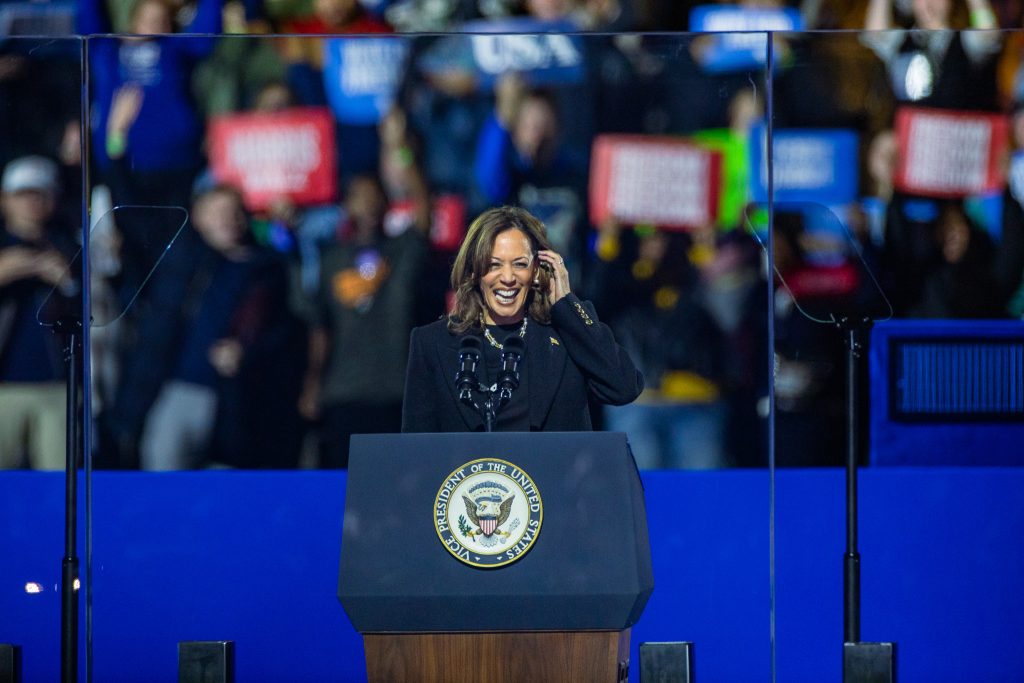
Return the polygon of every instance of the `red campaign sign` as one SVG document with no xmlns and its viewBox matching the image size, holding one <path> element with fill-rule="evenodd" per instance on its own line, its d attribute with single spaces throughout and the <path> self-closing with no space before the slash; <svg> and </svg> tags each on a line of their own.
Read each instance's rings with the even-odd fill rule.
<svg viewBox="0 0 1024 683">
<path fill-rule="evenodd" d="M 464 198 L 453 194 L 442 194 L 433 199 L 429 237 L 431 244 L 436 248 L 443 251 L 454 251 L 460 246 L 466 231 L 466 207 Z M 400 234 L 411 227 L 415 219 L 415 203 L 411 200 L 404 200 L 394 203 L 389 207 L 384 220 L 384 231 L 390 235 Z"/>
<path fill-rule="evenodd" d="M 853 265 L 845 263 L 833 266 L 808 266 L 786 273 L 783 279 L 796 300 L 844 297 L 851 296 L 860 284 L 860 276 Z"/>
<path fill-rule="evenodd" d="M 597 226 L 610 217 L 627 224 L 653 224 L 661 227 L 680 230 L 699 227 L 714 223 L 718 214 L 722 157 L 721 152 L 704 148 L 679 138 L 635 135 L 602 135 L 594 141 L 590 178 L 589 203 L 592 223 Z"/>
<path fill-rule="evenodd" d="M 435 197 L 432 223 L 430 235 L 432 242 L 436 248 L 445 251 L 454 251 L 460 247 L 466 232 L 466 202 L 460 195 L 446 194 Z"/>
<path fill-rule="evenodd" d="M 211 120 L 209 132 L 211 143 L 210 159 L 214 176 L 218 181 L 236 186 L 242 191 L 248 209 L 258 211 L 268 208 L 275 200 L 286 198 L 298 205 L 322 204 L 335 201 L 337 190 L 337 162 L 333 119 L 327 107 L 307 107 L 290 109 L 276 113 L 255 113 L 220 116 Z"/>
<path fill-rule="evenodd" d="M 1005 163 L 1009 141 L 1009 122 L 1006 116 L 997 114 L 909 107 L 902 107 L 896 112 L 895 129 L 898 145 L 894 184 L 897 190 L 913 194 L 942 198 L 956 198 L 1001 190 L 1005 183 Z"/>
</svg>

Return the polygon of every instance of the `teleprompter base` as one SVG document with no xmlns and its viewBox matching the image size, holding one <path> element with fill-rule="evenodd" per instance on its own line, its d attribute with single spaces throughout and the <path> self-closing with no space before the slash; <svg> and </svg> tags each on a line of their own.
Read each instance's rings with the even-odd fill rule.
<svg viewBox="0 0 1024 683">
<path fill-rule="evenodd" d="M 235 683 L 234 641 L 183 641 L 178 643 L 178 683 Z"/>
<path fill-rule="evenodd" d="M 629 628 L 621 631 L 570 632 L 545 632 L 364 634 L 364 645 L 369 683 L 450 683 L 476 681 L 492 683 L 563 683 L 567 681 L 585 681 L 589 683 L 623 683 L 627 680 L 629 661 Z"/>
<path fill-rule="evenodd" d="M 647 642 L 641 643 L 639 648 L 640 666 L 640 683 L 695 683 L 693 642 L 679 642 Z"/>
<path fill-rule="evenodd" d="M 888 642 L 845 642 L 843 648 L 843 683 L 895 683 L 895 644 Z"/>
<path fill-rule="evenodd" d="M 21 646 L 10 644 L 0 644 L 0 683 L 21 683 L 22 679 L 21 654 Z"/>
</svg>

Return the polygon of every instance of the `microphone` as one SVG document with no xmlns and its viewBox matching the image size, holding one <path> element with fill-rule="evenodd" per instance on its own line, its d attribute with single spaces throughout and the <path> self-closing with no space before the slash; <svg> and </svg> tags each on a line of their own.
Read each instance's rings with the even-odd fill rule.
<svg viewBox="0 0 1024 683">
<path fill-rule="evenodd" d="M 459 370 L 455 378 L 455 383 L 457 388 L 460 401 L 472 404 L 472 390 L 478 386 L 477 367 L 479 363 L 481 351 L 481 343 L 478 337 L 472 336 L 467 336 L 462 339 L 459 350 Z"/>
<path fill-rule="evenodd" d="M 526 348 L 524 339 L 513 332 L 504 342 L 502 354 L 502 368 L 498 379 L 499 395 L 499 402 L 503 404 L 508 402 L 511 398 L 513 391 L 519 387 L 519 366 Z"/>
</svg>

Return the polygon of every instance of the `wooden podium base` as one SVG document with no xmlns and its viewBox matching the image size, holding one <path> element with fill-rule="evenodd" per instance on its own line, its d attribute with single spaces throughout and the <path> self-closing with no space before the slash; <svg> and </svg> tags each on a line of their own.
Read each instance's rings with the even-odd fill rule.
<svg viewBox="0 0 1024 683">
<path fill-rule="evenodd" d="M 576 632 L 437 633 L 433 634 L 365 634 L 363 638 L 369 683 L 524 683 L 561 683 L 583 681 L 590 683 L 623 683 L 627 680 L 629 660 L 629 629 L 621 631 Z"/>
</svg>

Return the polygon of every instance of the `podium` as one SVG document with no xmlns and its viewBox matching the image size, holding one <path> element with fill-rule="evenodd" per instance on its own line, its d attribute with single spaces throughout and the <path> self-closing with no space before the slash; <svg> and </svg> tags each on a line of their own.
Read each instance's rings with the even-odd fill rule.
<svg viewBox="0 0 1024 683">
<path fill-rule="evenodd" d="M 369 682 L 487 681 L 493 683 L 560 681 L 625 682 L 629 664 L 629 628 L 637 621 L 654 588 L 642 486 L 626 441 L 622 433 L 506 433 L 358 435 L 352 437 L 337 596 L 354 626 L 363 636 Z"/>
</svg>

